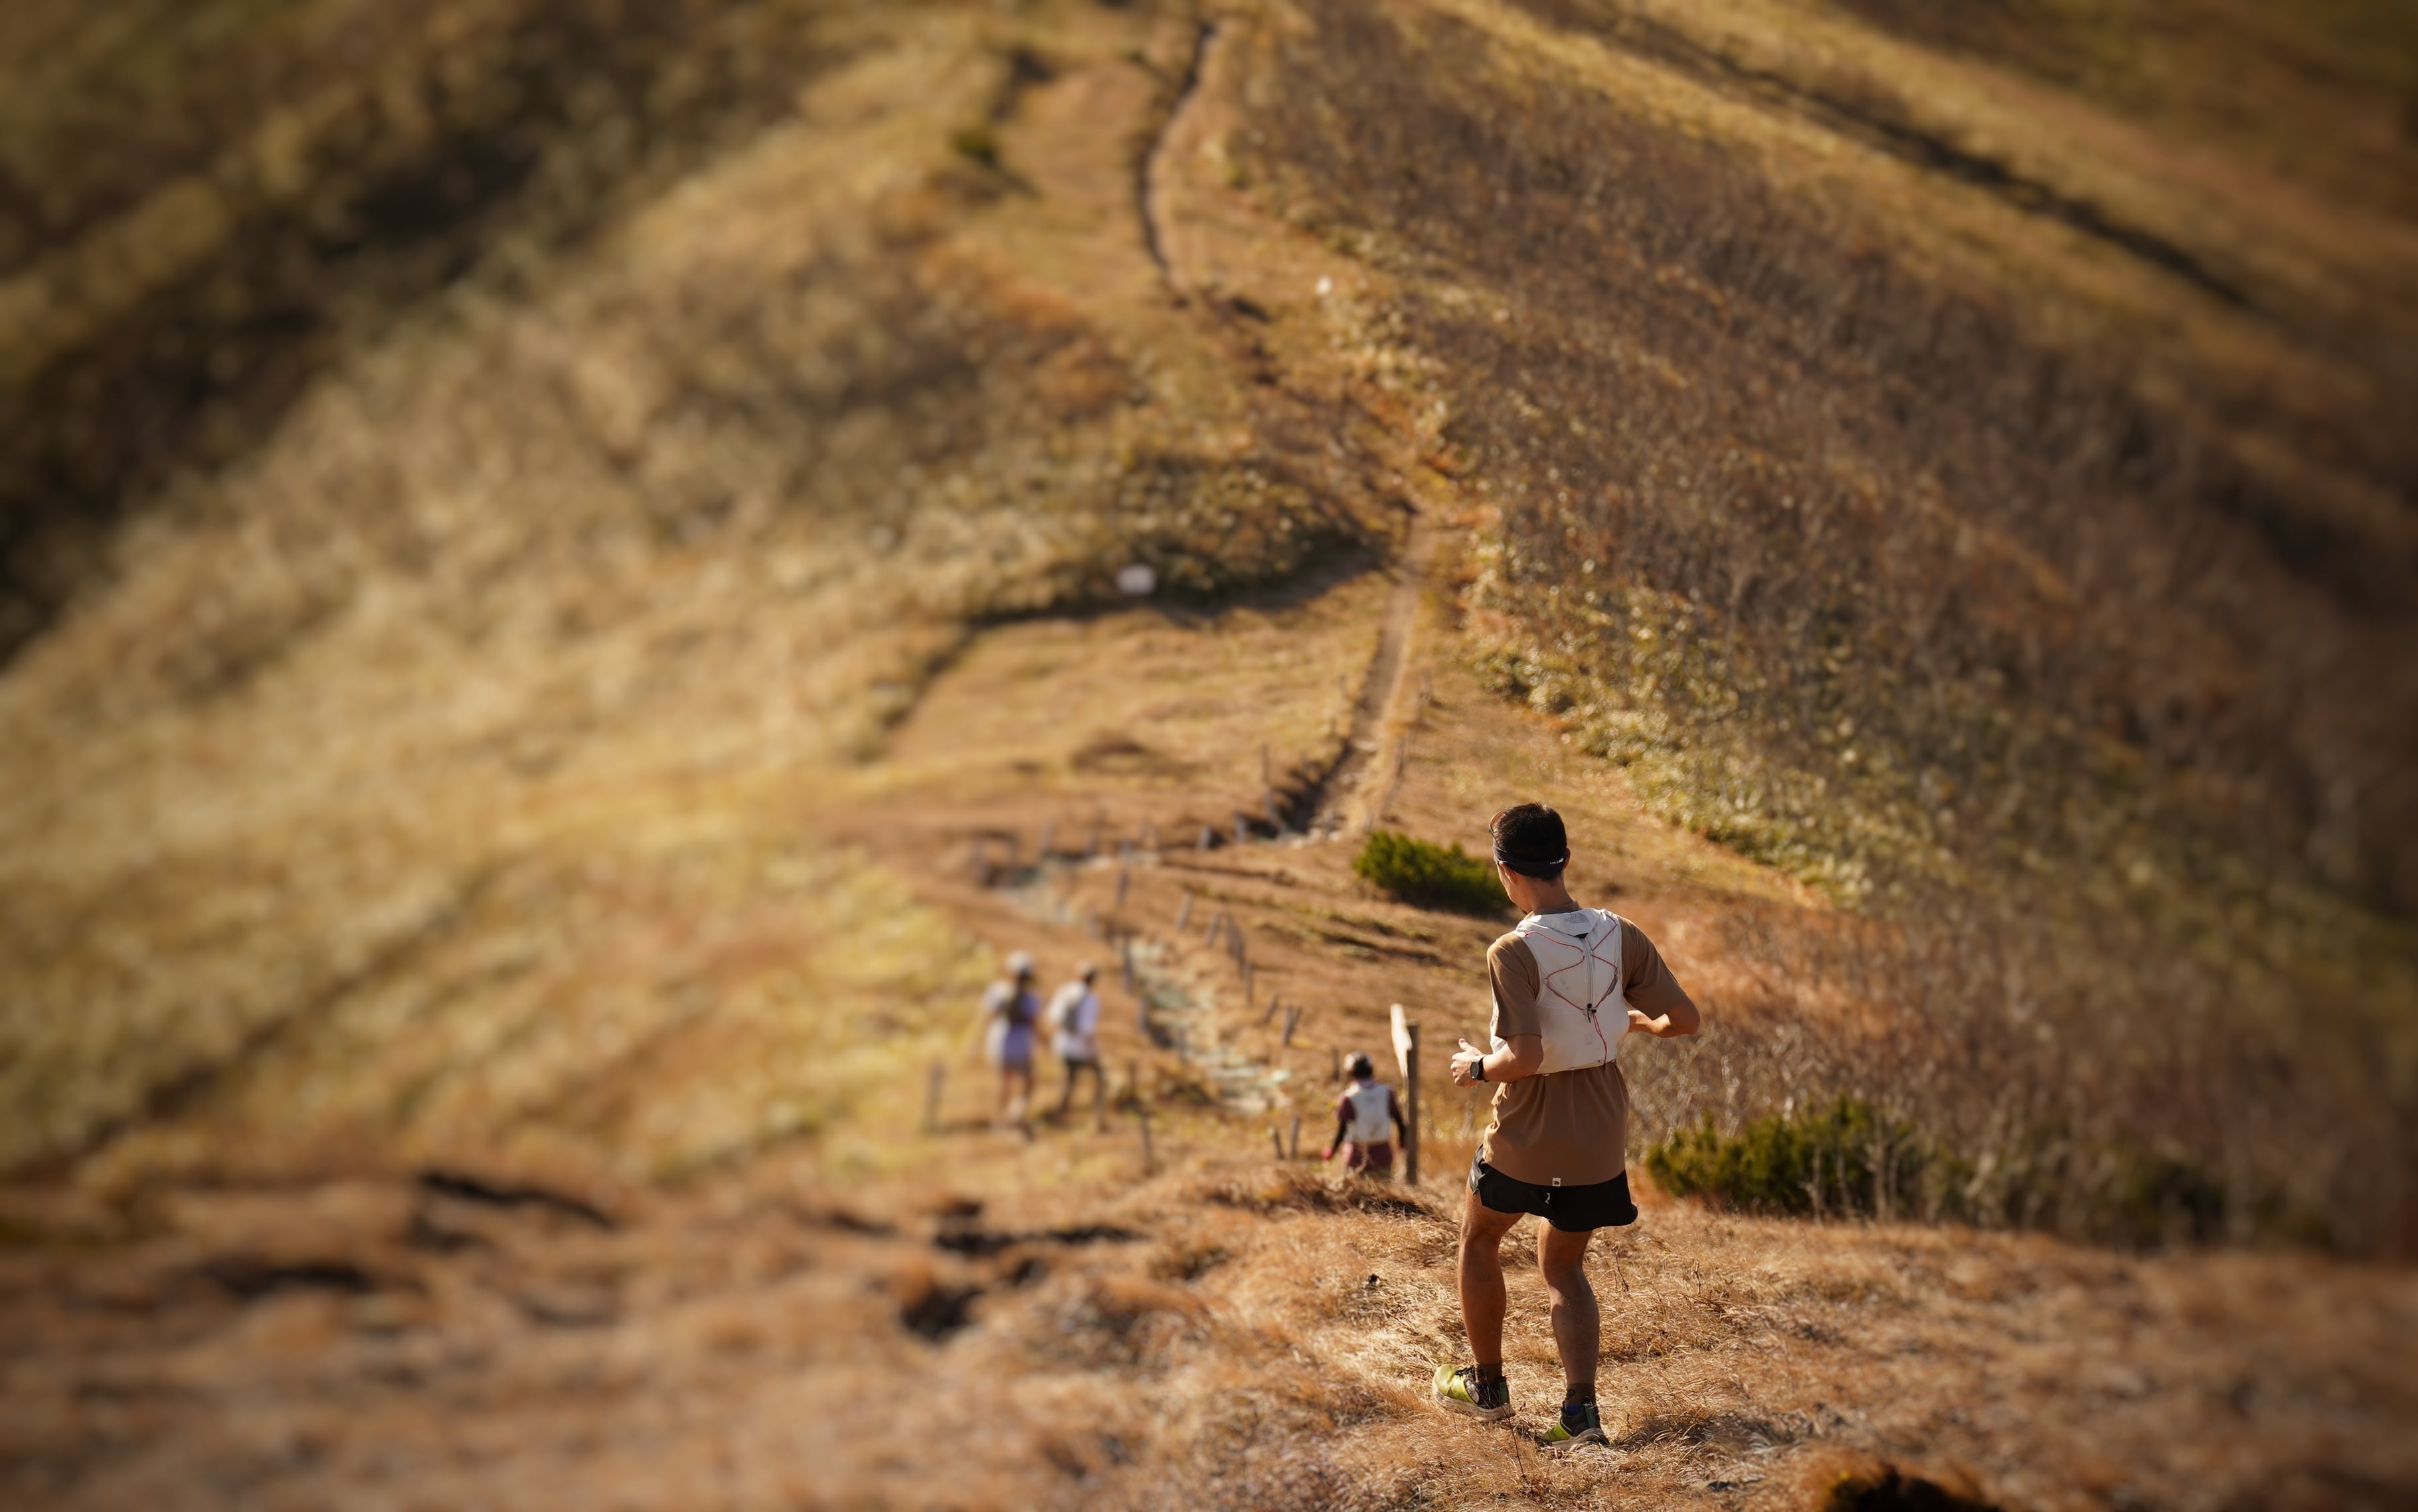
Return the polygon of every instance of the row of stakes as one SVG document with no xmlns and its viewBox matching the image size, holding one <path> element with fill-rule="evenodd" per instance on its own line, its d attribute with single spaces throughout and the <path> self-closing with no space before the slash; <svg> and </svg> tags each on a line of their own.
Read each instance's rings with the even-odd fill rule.
<svg viewBox="0 0 2418 1512">
<path fill-rule="evenodd" d="M 1202 944 L 1215 948 L 1222 939 L 1242 978 L 1242 999 L 1247 1006 L 1255 996 L 1255 963 L 1249 958 L 1240 924 L 1222 909 L 1211 919 Z M 1285 1016 L 1279 1045 L 1289 1048 L 1305 1011 L 1298 1005 L 1283 1005 L 1272 995 L 1260 1021 L 1263 1027 L 1273 1021 L 1281 1005 Z M 997 875 L 987 851 L 990 836 L 976 835 L 974 865 L 978 879 L 987 884 Z M 1121 939 L 1121 973 L 1124 986 L 1130 995 L 1138 986 L 1132 954 L 1132 936 Z M 1174 924 L 1179 936 L 1188 931 L 1196 896 L 1189 888 L 1185 893 Z M 1121 911 L 1128 900 L 1132 878 L 1129 865 L 1120 868 L 1117 878 L 1114 909 Z M 1037 849 L 1042 857 L 1048 856 L 1055 825 L 1044 825 Z M 1120 858 L 1129 863 L 1134 852 L 1131 841 L 1120 844 Z M 1155 827 L 1145 824 L 1142 845 L 1147 849 L 1155 836 Z M 1014 867 L 1017 853 L 1014 837 L 1010 835 L 1008 867 Z M 1096 830 L 1089 854 L 1099 854 L 1100 841 Z M 1236 817 L 1238 835 L 1245 821 L 1238 812 Z"/>
<path fill-rule="evenodd" d="M 1227 910 L 1216 911 L 1203 936 L 1203 945 L 1216 947 L 1221 940 L 1242 976 L 1243 1000 L 1247 1006 L 1253 995 L 1256 963 L 1250 959 L 1241 925 Z M 1136 1107 L 1146 1170 L 1155 1169 L 1148 1107 L 1140 1097 L 1139 1062 L 1129 1061 L 1125 1100 Z M 1307 1013 L 1301 1004 L 1286 1003 L 1272 993 L 1259 1021 L 1263 1028 L 1272 1024 L 1280 1008 L 1284 1016 L 1278 1044 L 1288 1049 Z M 945 1073 L 942 1064 L 934 1063 L 928 1077 L 924 1122 L 926 1133 L 937 1132 Z M 1124 931 L 1118 940 L 1122 983 L 1127 994 L 1139 997 L 1139 981 L 1133 955 L 1134 934 Z M 1297 1107 L 1293 1112 L 1290 1138 L 1272 1126 L 1270 1131 L 1277 1159 L 1291 1159 L 1298 1156 L 1301 1115 Z M 1187 932 L 1197 895 L 1188 888 L 1183 894 L 1174 926 L 1178 934 Z M 1120 869 L 1115 906 L 1122 910 L 1130 890 L 1130 871 Z M 1044 826 L 1040 849 L 1046 857 L 1055 826 Z M 989 879 L 980 848 L 987 837 L 977 837 L 977 868 Z M 1342 1081 L 1340 1047 L 1335 1050 L 1335 1081 Z M 1152 827 L 1145 825 L 1145 845 L 1152 836 Z M 1095 832 L 1093 853 L 1097 854 L 1098 840 Z M 1238 834 L 1243 817 L 1237 814 Z M 1129 843 L 1122 850 L 1130 857 Z"/>
<path fill-rule="evenodd" d="M 1213 915 L 1202 943 L 1215 947 L 1222 937 L 1242 978 L 1242 998 L 1247 1006 L 1254 995 L 1255 963 L 1249 958 L 1240 924 L 1222 909 Z M 1115 908 L 1122 911 L 1130 891 L 1130 863 L 1137 850 L 1154 853 L 1162 848 L 1156 821 L 1145 818 L 1138 838 L 1117 842 L 1117 855 L 1125 863 L 1118 875 Z M 1265 1028 L 1282 1009 L 1279 1047 L 1289 1048 L 1307 1013 L 1302 1005 L 1285 1003 L 1272 993 L 1259 1021 Z M 1139 1066 L 1128 1064 L 1127 1097 L 1137 1105 L 1146 1169 L 1155 1166 L 1147 1106 L 1139 1099 Z M 979 884 L 988 886 L 1000 871 L 990 857 L 990 843 L 999 835 L 976 834 L 973 844 L 972 867 Z M 1271 1137 L 1278 1159 L 1298 1157 L 1301 1115 L 1294 1108 L 1289 1140 L 1272 1126 Z M 1132 954 L 1132 934 L 1120 939 L 1121 978 L 1126 993 L 1138 995 L 1138 980 Z M 1105 810 L 1094 818 L 1083 857 L 1092 860 L 1105 853 L 1108 823 Z M 942 1072 L 936 1064 L 927 1092 L 926 1127 L 936 1130 Z M 1045 822 L 1035 845 L 1036 863 L 1054 857 L 1057 823 Z M 1278 835 L 1288 833 L 1272 784 L 1265 786 L 1264 809 Z M 1243 811 L 1235 810 L 1232 821 L 1232 844 L 1248 844 L 1252 822 Z M 1196 894 L 1186 889 L 1174 924 L 1178 935 L 1188 930 Z M 1216 827 L 1203 823 L 1197 832 L 1196 848 L 1206 852 L 1219 843 Z M 1016 834 L 1004 835 L 1007 852 L 1004 869 L 1015 870 L 1019 857 Z M 1335 1080 L 1341 1081 L 1341 1051 L 1335 1051 Z M 1263 780 L 1267 774 L 1267 753 L 1263 750 Z"/>
<path fill-rule="evenodd" d="M 1226 910 L 1220 909 L 1212 918 L 1203 936 L 1203 946 L 1216 947 L 1222 939 L 1242 978 L 1242 999 L 1247 1008 L 1254 996 L 1255 963 L 1249 958 L 1242 928 Z M 1285 1004 L 1272 992 L 1259 1020 L 1263 1028 L 1273 1022 L 1280 1007 L 1284 1015 L 1279 1047 L 1289 1048 L 1306 1012 L 1299 1004 Z M 1188 931 L 1195 900 L 1193 891 L 1186 889 L 1175 921 L 1175 931 L 1180 935 Z"/>
<path fill-rule="evenodd" d="M 1003 869 L 1015 870 L 1018 861 L 1018 836 L 1013 832 L 1005 835 L 976 834 L 973 847 L 973 869 L 987 886 L 995 873 L 988 850 L 993 839 L 1003 839 L 1007 851 Z M 1294 832 L 1288 825 L 1273 781 L 1269 752 L 1263 746 L 1263 802 L 1264 817 L 1262 821 L 1278 838 Z M 1129 862 L 1137 849 L 1154 854 L 1164 848 L 1156 820 L 1144 818 L 1137 839 L 1117 841 L 1119 857 Z M 1094 817 L 1086 847 L 1079 853 L 1085 859 L 1095 859 L 1106 852 L 1109 819 L 1104 808 Z M 1231 843 L 1238 847 L 1250 842 L 1256 823 L 1244 810 L 1232 811 Z M 1035 848 L 1036 863 L 1054 858 L 1058 823 L 1053 820 L 1044 823 Z M 1218 827 L 1203 822 L 1198 829 L 1193 848 L 1203 852 L 1219 845 Z M 1329 817 L 1325 832 L 1330 837 L 1339 829 L 1339 818 Z M 1314 836 L 1320 832 L 1314 821 L 1306 832 Z"/>
</svg>

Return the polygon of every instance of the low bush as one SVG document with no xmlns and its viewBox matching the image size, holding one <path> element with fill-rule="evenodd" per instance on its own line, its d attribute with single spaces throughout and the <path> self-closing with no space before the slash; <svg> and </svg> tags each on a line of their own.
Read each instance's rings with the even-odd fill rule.
<svg viewBox="0 0 2418 1512">
<path fill-rule="evenodd" d="M 1646 1150 L 1643 1162 L 1661 1187 L 1676 1196 L 1706 1196 L 1739 1210 L 1784 1214 L 1961 1221 L 1991 1226 L 2046 1226 L 2142 1247 L 2215 1241 L 2227 1235 L 2227 1193 L 2205 1171 L 2186 1159 L 2125 1144 L 2081 1144 L 2043 1127 L 2011 1150 L 1976 1158 L 1862 1098 L 1843 1095 L 1828 1105 L 1751 1120 L 1726 1135 L 1711 1120 L 1675 1130 Z M 2291 1232 L 2291 1216 L 2271 1200 L 2248 1214 L 2252 1230 L 2280 1235 Z"/>
<path fill-rule="evenodd" d="M 1497 916 L 1506 910 L 1507 900 L 1491 864 L 1468 855 L 1457 843 L 1448 848 L 1390 831 L 1377 830 L 1370 832 L 1354 863 L 1354 873 L 1402 900 L 1416 906 Z"/>
<path fill-rule="evenodd" d="M 1888 1117 L 1865 1100 L 1843 1097 L 1822 1110 L 1775 1115 L 1748 1123 L 1735 1135 L 1721 1135 L 1710 1121 L 1676 1131 L 1647 1151 L 1645 1162 L 1660 1185 L 1675 1195 L 1707 1195 L 1751 1210 L 1794 1214 L 1889 1214 L 1920 1189 L 1934 1157 L 1908 1123 Z"/>
</svg>

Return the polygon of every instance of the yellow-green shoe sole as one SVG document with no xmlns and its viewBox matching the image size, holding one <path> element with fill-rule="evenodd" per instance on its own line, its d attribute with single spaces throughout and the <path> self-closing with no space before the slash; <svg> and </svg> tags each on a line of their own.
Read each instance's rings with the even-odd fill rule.
<svg viewBox="0 0 2418 1512">
<path fill-rule="evenodd" d="M 1475 1417 L 1482 1421 L 1500 1421 L 1512 1415 L 1513 1409 L 1507 1402 L 1500 1408 L 1490 1409 L 1450 1393 L 1456 1368 L 1449 1366 L 1440 1366 L 1431 1381 L 1431 1397 L 1436 1404 L 1460 1413 Z"/>
</svg>

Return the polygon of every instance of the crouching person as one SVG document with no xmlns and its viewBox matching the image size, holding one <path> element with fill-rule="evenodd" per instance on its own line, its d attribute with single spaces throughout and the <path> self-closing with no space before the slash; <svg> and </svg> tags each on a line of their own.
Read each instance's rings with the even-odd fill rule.
<svg viewBox="0 0 2418 1512">
<path fill-rule="evenodd" d="M 1526 1214 L 1545 1220 L 1537 1251 L 1567 1388 L 1558 1418 L 1542 1438 L 1553 1452 L 1607 1441 L 1596 1401 L 1600 1315 L 1584 1264 L 1593 1230 L 1636 1220 L 1624 1166 L 1629 1095 L 1616 1055 L 1628 1033 L 1673 1037 L 1697 1032 L 1700 1015 L 1643 931 L 1615 913 L 1580 907 L 1563 883 L 1569 855 L 1564 824 L 1553 808 L 1529 802 L 1499 813 L 1490 825 L 1500 880 L 1525 917 L 1490 948 L 1488 963 L 1493 1004 L 1490 1049 L 1462 1043 L 1449 1068 L 1456 1087 L 1496 1082 L 1492 1120 L 1470 1168 L 1459 1252 L 1459 1292 L 1473 1364 L 1437 1367 L 1431 1392 L 1439 1405 L 1494 1421 L 1513 1412 L 1502 1362 L 1507 1295 L 1499 1251 L 1503 1237 Z"/>
<path fill-rule="evenodd" d="M 1336 1105 L 1337 1127 L 1323 1158 L 1332 1160 L 1339 1150 L 1344 1153 L 1346 1168 L 1382 1178 L 1391 1178 L 1396 1137 L 1406 1132 L 1399 1101 L 1390 1086 L 1375 1080 L 1372 1061 L 1366 1053 L 1355 1053 L 1349 1065 L 1349 1083 Z"/>
</svg>

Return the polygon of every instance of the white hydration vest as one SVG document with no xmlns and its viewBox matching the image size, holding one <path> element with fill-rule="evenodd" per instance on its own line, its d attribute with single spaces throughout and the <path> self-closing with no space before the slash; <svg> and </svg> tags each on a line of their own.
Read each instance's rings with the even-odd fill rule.
<svg viewBox="0 0 2418 1512">
<path fill-rule="evenodd" d="M 1349 1135 L 1351 1141 L 1363 1147 L 1391 1140 L 1393 1137 L 1392 1122 L 1388 1112 L 1389 1090 L 1384 1083 L 1370 1082 L 1346 1093 L 1352 1108 Z"/>
<path fill-rule="evenodd" d="M 1584 909 L 1569 912 L 1526 916 L 1512 931 L 1528 946 L 1540 974 L 1538 1011 L 1543 1044 L 1542 1075 L 1613 1062 L 1629 1024 L 1622 971 L 1622 924 L 1608 910 Z M 1493 1048 L 1504 1048 L 1507 1042 L 1498 1035 L 1492 1038 Z"/>
</svg>

